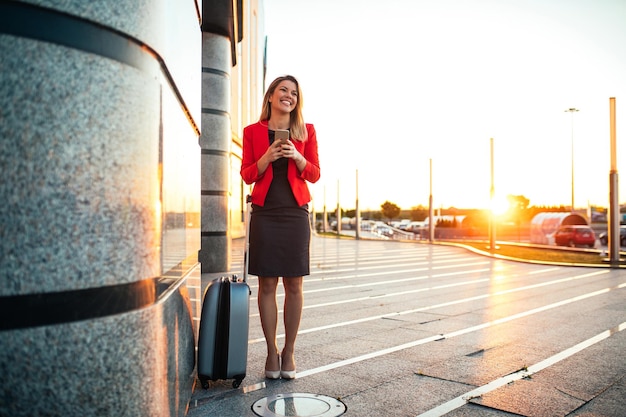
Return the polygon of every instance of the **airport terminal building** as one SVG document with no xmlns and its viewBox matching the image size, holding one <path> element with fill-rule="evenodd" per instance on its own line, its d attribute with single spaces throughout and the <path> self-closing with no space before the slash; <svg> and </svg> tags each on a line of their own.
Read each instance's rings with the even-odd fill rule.
<svg viewBox="0 0 626 417">
<path fill-rule="evenodd" d="M 230 240 L 243 232 L 244 187 L 239 177 L 242 127 L 256 120 L 264 88 L 265 43 L 262 0 L 180 0 L 108 0 L 89 2 L 78 0 L 0 1 L 0 116 L 2 181 L 0 187 L 0 312 L 0 370 L 4 376 L 0 396 L 0 415 L 20 416 L 49 415 L 185 416 L 195 377 L 195 327 L 186 283 L 190 276 L 230 270 Z"/>
</svg>

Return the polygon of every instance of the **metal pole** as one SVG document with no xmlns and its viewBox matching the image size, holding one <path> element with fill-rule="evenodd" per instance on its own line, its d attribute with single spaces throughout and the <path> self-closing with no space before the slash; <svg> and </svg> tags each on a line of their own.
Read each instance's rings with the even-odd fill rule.
<svg viewBox="0 0 626 417">
<path fill-rule="evenodd" d="M 310 225 L 311 229 L 315 231 L 317 230 L 316 225 L 316 218 L 315 203 L 315 199 L 313 196 L 311 203 L 310 221 Z"/>
<path fill-rule="evenodd" d="M 360 219 L 359 198 L 359 183 L 358 168 L 356 171 L 356 199 L 355 206 L 356 204 L 355 214 L 356 218 L 355 225 L 356 229 L 355 233 L 356 239 L 360 239 L 360 235 L 361 223 Z"/>
<path fill-rule="evenodd" d="M 574 113 L 580 111 L 575 108 L 570 108 L 564 111 L 571 113 L 571 211 L 574 212 L 575 203 L 574 194 Z"/>
<path fill-rule="evenodd" d="M 620 232 L 619 228 L 620 222 L 620 211 L 618 195 L 618 181 L 616 139 L 616 107 L 615 98 L 610 98 L 610 167 L 609 182 L 610 182 L 608 230 L 610 258 L 611 265 L 620 263 Z"/>
<path fill-rule="evenodd" d="M 326 187 L 324 184 L 324 196 L 323 211 L 323 215 L 322 228 L 324 233 L 327 232 L 328 226 L 327 218 L 328 214 L 327 215 L 326 196 Z"/>
<path fill-rule="evenodd" d="M 341 232 L 341 219 L 340 198 L 340 184 L 338 179 L 337 182 L 337 206 L 336 210 L 337 224 L 337 236 L 339 236 Z"/>
<path fill-rule="evenodd" d="M 429 237 L 429 241 L 432 243 L 434 240 L 434 209 L 433 204 L 432 181 L 432 159 L 433 158 L 429 159 L 430 169 L 430 183 L 429 206 L 429 227 L 428 231 Z"/>
<path fill-rule="evenodd" d="M 494 142 L 493 138 L 490 138 L 490 176 L 491 180 L 490 189 L 490 203 L 489 226 L 489 247 L 491 251 L 496 250 L 496 236 L 494 214 L 494 198 L 495 194 L 494 177 Z"/>
</svg>

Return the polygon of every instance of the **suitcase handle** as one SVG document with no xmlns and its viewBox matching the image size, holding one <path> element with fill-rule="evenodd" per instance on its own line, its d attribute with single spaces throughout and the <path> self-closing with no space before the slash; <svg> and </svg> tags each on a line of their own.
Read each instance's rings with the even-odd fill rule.
<svg viewBox="0 0 626 417">
<path fill-rule="evenodd" d="M 248 194 L 246 197 L 246 204 L 245 227 L 245 233 L 244 256 L 244 263 L 243 278 L 243 282 L 247 282 L 248 275 L 249 257 L 250 238 L 249 237 L 251 216 L 252 206 L 252 200 L 251 195 Z"/>
</svg>

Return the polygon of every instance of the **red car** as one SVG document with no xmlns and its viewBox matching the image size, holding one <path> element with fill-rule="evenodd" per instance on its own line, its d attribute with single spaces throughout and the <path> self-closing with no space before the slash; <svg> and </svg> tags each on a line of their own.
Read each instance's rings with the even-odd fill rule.
<svg viewBox="0 0 626 417">
<path fill-rule="evenodd" d="M 595 232 L 589 226 L 579 225 L 569 225 L 565 226 L 561 226 L 554 236 L 556 245 L 573 247 L 580 246 L 587 246 L 591 248 L 595 247 L 596 243 L 596 239 Z"/>
</svg>

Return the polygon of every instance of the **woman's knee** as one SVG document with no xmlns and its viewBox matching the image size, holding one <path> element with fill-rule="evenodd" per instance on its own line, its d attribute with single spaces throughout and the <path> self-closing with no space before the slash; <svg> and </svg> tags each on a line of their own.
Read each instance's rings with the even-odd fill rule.
<svg viewBox="0 0 626 417">
<path fill-rule="evenodd" d="M 303 288 L 303 281 L 302 277 L 296 277 L 292 278 L 283 278 L 283 284 L 286 293 L 296 294 L 297 295 L 302 294 Z"/>
<path fill-rule="evenodd" d="M 259 292 L 263 294 L 275 294 L 276 292 L 278 282 L 278 278 L 270 277 L 262 277 L 264 278 L 259 278 Z"/>
</svg>

